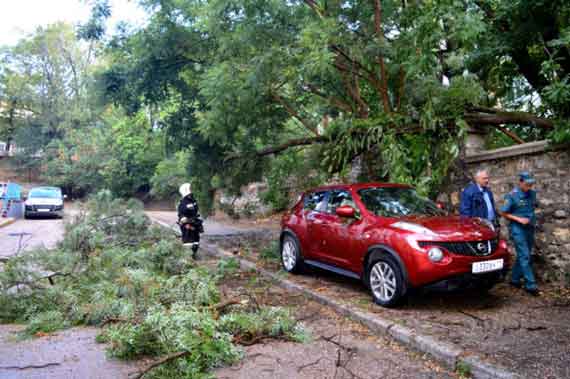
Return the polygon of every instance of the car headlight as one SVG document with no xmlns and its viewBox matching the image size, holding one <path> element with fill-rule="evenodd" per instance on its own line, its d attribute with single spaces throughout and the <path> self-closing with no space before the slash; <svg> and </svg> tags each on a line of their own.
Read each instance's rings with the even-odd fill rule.
<svg viewBox="0 0 570 379">
<path fill-rule="evenodd" d="M 486 219 L 482 218 L 478 218 L 482 224 L 486 225 L 488 227 L 493 231 L 495 231 L 495 227 L 493 223 L 490 221 Z"/>
<path fill-rule="evenodd" d="M 420 225 L 413 223 L 405 222 L 402 221 L 391 224 L 391 226 L 402 230 L 409 231 L 414 233 L 430 235 L 436 235 L 433 231 Z"/>
<path fill-rule="evenodd" d="M 428 255 L 429 259 L 433 262 L 440 262 L 443 258 L 444 255 L 442 250 L 440 248 L 436 247 L 433 247 L 428 250 Z"/>
</svg>

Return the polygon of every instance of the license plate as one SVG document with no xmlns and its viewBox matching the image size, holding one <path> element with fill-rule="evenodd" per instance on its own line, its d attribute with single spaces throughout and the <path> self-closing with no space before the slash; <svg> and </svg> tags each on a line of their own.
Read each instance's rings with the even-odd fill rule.
<svg viewBox="0 0 570 379">
<path fill-rule="evenodd" d="M 494 260 L 491 260 L 473 263 L 472 268 L 472 273 L 480 273 L 494 271 L 502 269 L 504 265 L 504 259 L 498 259 Z"/>
<path fill-rule="evenodd" d="M 41 212 L 49 212 L 52 210 L 48 209 L 39 209 L 36 211 Z"/>
</svg>

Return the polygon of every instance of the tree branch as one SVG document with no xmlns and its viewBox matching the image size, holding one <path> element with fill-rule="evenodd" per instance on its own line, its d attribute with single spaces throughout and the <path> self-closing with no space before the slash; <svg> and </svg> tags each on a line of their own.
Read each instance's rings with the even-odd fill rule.
<svg viewBox="0 0 570 379">
<path fill-rule="evenodd" d="M 510 112 L 489 108 L 477 107 L 473 107 L 472 110 L 479 111 L 485 113 L 466 113 L 464 116 L 465 121 L 471 124 L 480 125 L 496 125 L 500 126 L 506 124 L 516 124 L 537 126 L 546 129 L 554 129 L 554 124 L 551 120 L 535 116 L 535 115 L 525 112 Z"/>
<path fill-rule="evenodd" d="M 346 112 L 351 113 L 353 110 L 351 106 L 343 100 L 335 96 L 328 96 L 314 85 L 309 83 L 305 86 L 307 86 L 308 91 L 326 100 L 333 106 L 343 110 Z"/>
<path fill-rule="evenodd" d="M 380 92 L 382 99 L 383 106 L 386 113 L 390 113 L 391 112 L 389 100 L 388 95 L 388 90 L 387 75 L 385 65 L 384 58 L 382 54 L 380 54 L 377 59 L 380 67 L 380 79 L 381 81 Z M 379 42 L 382 42 L 384 38 L 382 28 L 382 11 L 381 4 L 380 0 L 375 0 L 374 3 L 375 12 L 374 13 L 375 31 Z"/>
<path fill-rule="evenodd" d="M 310 125 L 308 121 L 301 117 L 297 111 L 291 107 L 289 103 L 279 95 L 277 93 L 271 92 L 272 96 L 276 101 L 282 105 L 289 114 L 300 122 L 303 126 L 314 134 L 318 136 L 318 132 L 316 128 Z"/>
<path fill-rule="evenodd" d="M 312 137 L 295 139 L 290 140 L 280 145 L 269 147 L 259 150 L 254 153 L 256 157 L 261 157 L 265 156 L 279 153 L 289 148 L 297 146 L 303 146 L 310 145 L 318 143 L 324 143 L 329 141 L 328 137 L 321 136 Z M 232 153 L 227 156 L 223 161 L 228 162 L 237 159 L 246 155 L 247 154 L 241 153 Z"/>
<path fill-rule="evenodd" d="M 356 76 L 354 70 L 342 72 L 342 78 L 347 92 L 358 106 L 359 117 L 363 118 L 367 118 L 369 109 L 368 105 L 362 98 L 360 94 L 360 90 Z"/>
<path fill-rule="evenodd" d="M 518 135 L 511 131 L 505 128 L 500 126 L 496 126 L 496 128 L 509 137 L 519 144 L 521 144 L 525 143 L 525 141 L 521 139 Z"/>
<path fill-rule="evenodd" d="M 399 71 L 399 82 L 398 95 L 396 105 L 396 111 L 399 111 L 401 107 L 401 103 L 404 95 L 405 85 L 405 79 L 406 75 L 404 70 L 402 66 L 400 66 Z"/>
<path fill-rule="evenodd" d="M 177 359 L 186 356 L 190 354 L 190 352 L 188 351 L 181 351 L 183 352 L 179 352 L 168 355 L 151 364 L 142 370 L 137 373 L 133 378 L 134 379 L 140 379 L 145 375 L 151 370 L 161 365 Z"/>
<path fill-rule="evenodd" d="M 316 2 L 317 1 L 311 0 L 304 0 L 304 3 L 307 5 L 322 19 L 324 16 L 325 15 L 323 9 L 322 11 Z"/>
</svg>

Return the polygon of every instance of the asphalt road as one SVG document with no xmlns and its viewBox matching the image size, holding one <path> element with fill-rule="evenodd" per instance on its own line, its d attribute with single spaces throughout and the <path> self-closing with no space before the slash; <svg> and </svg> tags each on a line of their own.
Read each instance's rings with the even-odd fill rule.
<svg viewBox="0 0 570 379">
<path fill-rule="evenodd" d="M 115 378 L 128 378 L 129 373 L 137 370 L 140 363 L 136 362 L 127 362 L 110 359 L 105 356 L 105 345 L 95 343 L 96 328 L 77 327 L 54 333 L 44 337 L 18 341 L 18 332 L 22 330 L 24 326 L 0 324 L 0 378 L 4 379 L 57 378 L 98 379 Z M 53 248 L 63 238 L 65 222 L 73 216 L 73 209 L 68 209 L 64 219 L 20 219 L 10 225 L 0 228 L 0 258 L 5 258 L 40 247 Z"/>
<path fill-rule="evenodd" d="M 55 247 L 57 243 L 63 236 L 65 218 L 63 220 L 50 218 L 29 220 L 25 219 L 21 219 L 12 224 L 0 228 L 0 258 L 5 258 L 26 251 L 36 248 L 44 247 L 49 249 Z M 66 215 L 67 218 L 71 215 Z"/>
</svg>

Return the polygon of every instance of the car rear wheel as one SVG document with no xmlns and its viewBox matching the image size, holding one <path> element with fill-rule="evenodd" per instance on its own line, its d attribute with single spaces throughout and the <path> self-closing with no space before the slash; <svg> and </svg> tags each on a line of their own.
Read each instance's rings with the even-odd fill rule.
<svg viewBox="0 0 570 379">
<path fill-rule="evenodd" d="M 368 280 L 368 285 L 371 291 L 375 303 L 385 307 L 391 307 L 397 305 L 403 298 L 405 290 L 402 272 L 399 266 L 394 260 L 387 256 L 372 262 L 369 266 L 369 271 L 367 276 Z"/>
<path fill-rule="evenodd" d="M 301 273 L 303 263 L 298 242 L 293 236 L 289 235 L 284 235 L 281 246 L 281 260 L 283 268 L 288 272 L 293 273 Z"/>
</svg>

